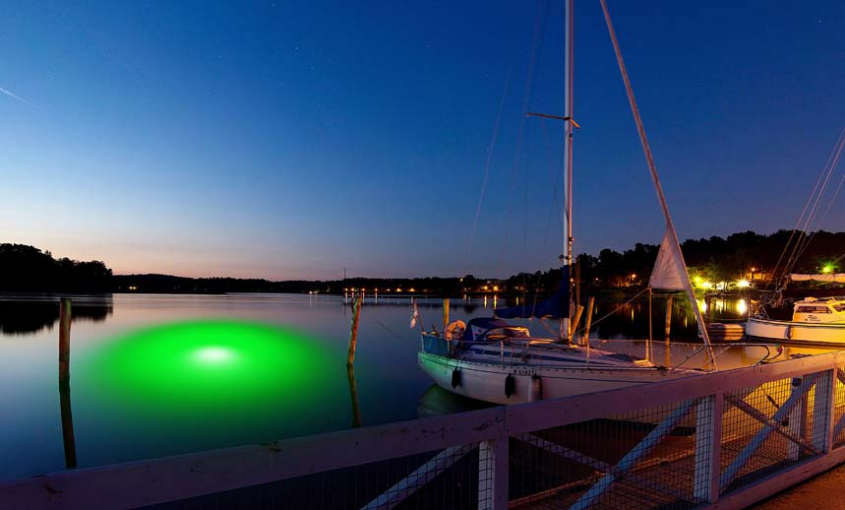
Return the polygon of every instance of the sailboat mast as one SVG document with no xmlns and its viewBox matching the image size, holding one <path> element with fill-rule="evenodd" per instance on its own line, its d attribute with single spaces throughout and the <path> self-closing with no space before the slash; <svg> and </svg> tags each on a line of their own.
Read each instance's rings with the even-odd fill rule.
<svg viewBox="0 0 845 510">
<path fill-rule="evenodd" d="M 573 132 L 574 78 L 574 0 L 565 0 L 565 23 L 566 27 L 565 46 L 565 77 L 564 94 L 565 98 L 564 113 L 564 173 L 565 227 L 563 245 L 562 278 L 571 280 L 571 275 L 573 244 L 574 239 L 573 234 Z M 568 284 L 563 305 L 560 336 L 562 341 L 568 341 L 570 337 L 570 293 Z"/>
<path fill-rule="evenodd" d="M 712 369 L 716 371 L 716 362 L 709 335 L 700 310 L 697 304 L 677 234 L 659 178 L 651 151 L 621 52 L 605 0 L 600 0 L 600 2 L 625 88 L 652 179 L 662 210 L 673 249 L 676 253 L 683 267 L 682 276 L 682 284 L 687 294 L 697 321 L 699 331 L 707 348 Z"/>
</svg>

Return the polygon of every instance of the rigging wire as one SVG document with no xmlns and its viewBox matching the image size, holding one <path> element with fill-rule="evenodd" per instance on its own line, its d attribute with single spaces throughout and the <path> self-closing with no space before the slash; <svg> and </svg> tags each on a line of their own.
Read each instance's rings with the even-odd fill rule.
<svg viewBox="0 0 845 510">
<path fill-rule="evenodd" d="M 775 282 L 782 282 L 794 267 L 800 254 L 805 250 L 810 241 L 806 239 L 806 231 L 815 214 L 814 213 L 825 191 L 838 157 L 837 151 L 841 153 L 842 145 L 845 141 L 845 128 L 821 172 L 807 201 L 772 272 L 773 278 L 767 286 L 767 290 Z M 779 273 L 780 263 L 784 262 L 783 273 Z M 783 259 L 792 248 L 788 258 Z M 832 203 L 828 207 L 828 212 Z"/>
<path fill-rule="evenodd" d="M 831 163 L 833 157 L 832 153 L 824 169 L 824 180 L 817 196 L 801 229 L 805 236 L 799 238 L 799 242 L 794 249 L 790 261 L 789 269 L 791 269 L 797 261 L 799 254 L 806 246 L 809 242 L 809 237 L 806 233 L 810 231 L 810 224 L 815 220 L 818 210 L 828 186 L 833 173 L 834 167 Z"/>
<path fill-rule="evenodd" d="M 795 258 L 794 265 L 803 254 L 824 223 L 845 181 L 845 173 L 843 173 L 838 185 L 828 203 L 826 210 L 813 229 L 812 232 Z M 839 158 L 845 145 L 845 128 L 842 133 L 829 160 L 830 174 L 832 175 L 838 164 Z"/>
<path fill-rule="evenodd" d="M 646 287 L 632 297 L 626 301 L 620 304 L 610 312 L 597 320 L 592 321 L 591 328 L 595 326 L 610 317 L 618 313 L 619 313 L 621 307 L 625 306 L 631 303 L 638 298 L 646 293 L 649 289 L 649 287 Z M 584 334 L 586 327 L 582 327 L 576 330 L 576 334 Z M 696 304 L 692 305 L 696 307 Z"/>
<path fill-rule="evenodd" d="M 552 202 L 546 224 L 544 238 L 544 242 L 548 245 L 549 232 L 554 218 L 557 218 L 557 226 L 560 227 L 560 232 L 563 232 L 563 226 L 562 215 L 558 198 L 558 183 L 562 181 L 563 163 L 564 153 L 561 152 L 559 161 L 556 166 L 551 162 L 551 154 L 547 126 L 545 119 L 541 119 L 541 124 L 543 128 L 543 138 L 546 151 L 546 167 L 553 183 Z"/>
<path fill-rule="evenodd" d="M 520 114 L 520 120 L 512 165 L 510 185 L 510 192 L 514 191 L 516 183 L 516 176 L 518 171 L 528 109 L 533 92 L 534 74 L 539 53 L 538 49 L 542 46 L 544 39 L 550 5 L 549 1 L 539 0 L 533 36 L 527 76 L 523 95 L 522 108 Z M 505 222 L 500 259 L 503 259 L 508 242 L 509 226 L 509 219 L 512 215 L 513 202 L 508 199 L 506 209 Z"/>
<path fill-rule="evenodd" d="M 476 210 L 472 227 L 469 244 L 469 255 L 472 255 L 472 248 L 484 199 L 491 166 L 492 158 L 496 142 L 498 136 L 499 128 L 510 79 L 510 71 L 507 71 L 502 96 L 501 96 L 490 144 L 488 146 L 487 156 L 485 166 L 485 170 L 480 193 L 479 199 Z"/>
</svg>

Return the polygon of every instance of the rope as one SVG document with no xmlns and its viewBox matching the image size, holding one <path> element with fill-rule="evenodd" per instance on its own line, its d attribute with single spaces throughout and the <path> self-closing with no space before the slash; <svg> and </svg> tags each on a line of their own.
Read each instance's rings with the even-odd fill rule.
<svg viewBox="0 0 845 510">
<path fill-rule="evenodd" d="M 646 287 L 628 300 L 620 305 L 615 309 L 609 313 L 597 320 L 593 321 L 591 327 L 596 325 L 615 314 L 619 312 L 619 307 L 629 304 L 641 296 L 650 289 Z M 577 330 L 576 329 L 576 334 L 581 334 L 585 332 L 585 328 L 583 327 Z"/>
<path fill-rule="evenodd" d="M 383 328 L 388 332 L 398 339 L 404 341 L 404 339 L 389 328 L 377 319 L 371 317 L 371 319 Z"/>
</svg>

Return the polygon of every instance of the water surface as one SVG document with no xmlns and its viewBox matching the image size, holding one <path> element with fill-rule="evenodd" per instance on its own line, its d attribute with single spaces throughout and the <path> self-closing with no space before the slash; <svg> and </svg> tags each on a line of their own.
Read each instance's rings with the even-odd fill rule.
<svg viewBox="0 0 845 510">
<path fill-rule="evenodd" d="M 0 464 L 0 480 L 58 471 L 70 466 L 86 467 L 267 441 L 349 428 L 359 420 L 364 426 L 483 407 L 435 387 L 417 366 L 418 332 L 409 330 L 410 300 L 405 297 L 368 298 L 362 308 L 354 373 L 358 402 L 354 410 L 345 363 L 352 311 L 343 297 L 318 295 L 152 295 L 74 296 L 69 391 L 60 395 L 58 376 L 58 298 L 54 296 L 0 296 Z M 647 299 L 631 304 L 599 303 L 594 318 L 596 339 L 648 337 Z M 488 314 L 497 303 L 493 298 L 470 300 L 452 299 L 451 319 L 465 319 Z M 690 311 L 676 302 L 672 326 L 673 340 L 695 340 L 695 327 Z M 442 301 L 419 298 L 424 325 L 442 327 Z M 665 302 L 655 298 L 652 307 L 654 337 L 662 339 Z M 645 343 L 595 341 L 596 346 L 644 353 Z M 675 363 L 699 346 L 677 344 L 667 362 Z M 729 315 L 742 308 L 737 302 L 724 302 L 721 313 Z M 528 323 L 535 335 L 548 334 L 539 320 Z M 735 359 L 745 363 L 750 359 L 743 349 Z M 657 345 L 654 359 L 663 360 L 664 352 Z M 69 431 L 73 431 L 72 450 L 68 453 Z"/>
</svg>

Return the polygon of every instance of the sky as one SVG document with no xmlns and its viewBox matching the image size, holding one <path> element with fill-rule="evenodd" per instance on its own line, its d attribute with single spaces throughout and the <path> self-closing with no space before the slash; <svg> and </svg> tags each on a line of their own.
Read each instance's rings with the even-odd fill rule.
<svg viewBox="0 0 845 510">
<path fill-rule="evenodd" d="M 52 1 L 6 0 L 0 33 L 0 242 L 23 243 L 79 260 L 102 260 L 118 274 L 143 273 L 283 279 L 335 279 L 348 276 L 502 276 L 556 266 L 562 246 L 561 178 L 562 126 L 554 120 L 524 119 L 524 110 L 563 114 L 563 4 L 561 0 L 291 1 Z M 845 4 L 839 0 L 679 2 L 675 0 L 607 0 L 680 239 L 793 227 L 845 124 Z M 660 243 L 663 225 L 598 0 L 575 0 L 575 118 L 582 127 L 575 135 L 573 223 L 576 253 L 629 248 L 636 242 Z M 845 202 L 835 205 L 823 228 L 845 231 Z"/>
</svg>

